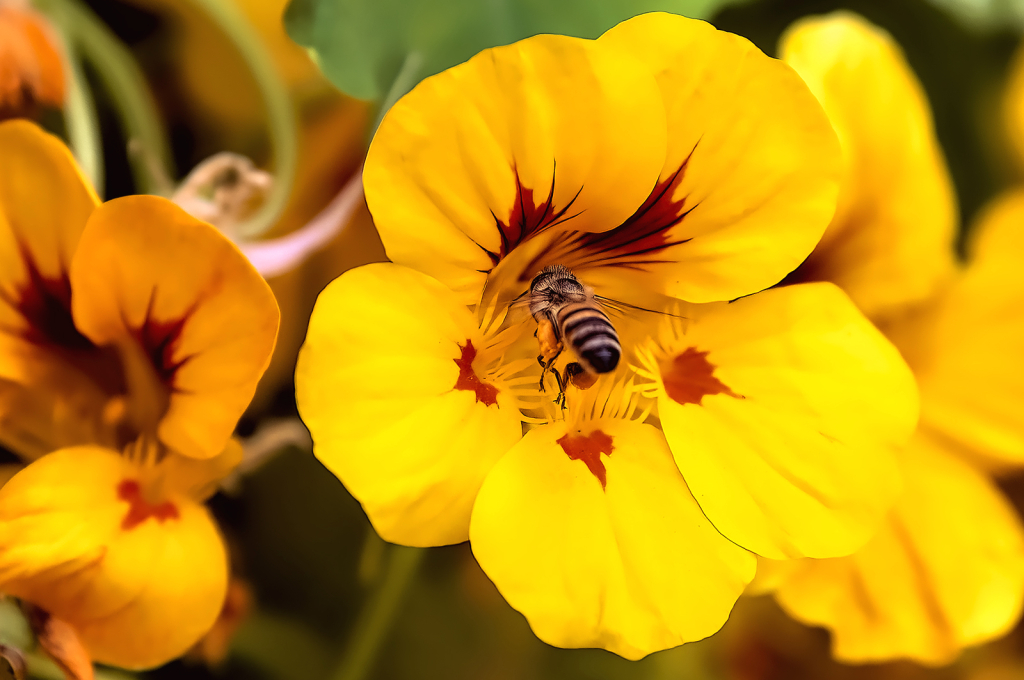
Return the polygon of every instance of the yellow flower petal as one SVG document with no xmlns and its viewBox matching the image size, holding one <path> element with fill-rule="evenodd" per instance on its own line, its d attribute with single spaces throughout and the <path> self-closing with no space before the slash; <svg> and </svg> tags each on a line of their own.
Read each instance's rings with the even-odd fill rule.
<svg viewBox="0 0 1024 680">
<path fill-rule="evenodd" d="M 991 481 L 925 436 L 918 435 L 901 458 L 905 469 L 906 491 L 887 522 L 867 546 L 853 556 L 823 561 L 807 560 L 784 583 L 775 596 L 793 617 L 831 629 L 835 656 L 850 663 L 908 658 L 927 664 L 949 663 L 963 648 L 1001 636 L 1014 627 L 1024 605 L 1024 528 L 1011 505 Z"/>
<path fill-rule="evenodd" d="M 550 34 L 483 51 L 471 60 L 421 82 L 389 111 L 371 144 L 364 171 L 366 198 L 390 259 L 431 275 L 458 292 L 464 304 L 478 303 L 487 272 L 516 246 L 543 229 L 572 229 L 590 232 L 608 231 L 624 221 L 642 204 L 656 182 L 665 157 L 665 117 L 656 82 L 638 61 L 594 42 Z"/>
<path fill-rule="evenodd" d="M 869 317 L 881 316 L 928 297 L 954 272 L 957 211 L 954 191 L 934 130 L 926 96 L 895 42 L 887 33 L 854 14 L 840 11 L 827 16 L 803 19 L 789 28 L 780 45 L 781 57 L 801 75 L 824 106 L 840 138 L 846 164 L 837 215 L 801 274 L 807 280 L 829 280 L 842 287 Z"/>
<path fill-rule="evenodd" d="M 135 464 L 111 451 L 97 447 L 77 447 L 57 451 L 29 465 L 0 489 L 0 591 L 28 600 L 73 625 L 95 661 L 131 668 L 153 667 L 182 654 L 211 627 L 220 611 L 227 587 L 227 555 L 221 538 L 205 507 L 176 492 L 152 501 L 142 496 L 140 471 Z"/>
<path fill-rule="evenodd" d="M 362 504 L 376 530 L 388 541 L 417 546 L 458 543 L 468 539 L 469 515 L 479 487 L 494 462 L 522 437 L 520 412 L 513 394 L 491 373 L 486 344 L 472 315 L 455 294 L 431 278 L 407 268 L 388 263 L 367 265 L 345 273 L 323 291 L 313 312 L 296 373 L 296 396 L 300 412 L 315 441 L 314 452 Z"/>
<path fill-rule="evenodd" d="M 669 130 L 668 151 L 658 189 L 664 195 L 631 229 L 658 221 L 668 228 L 642 241 L 644 247 L 625 261 L 639 265 L 613 274 L 657 278 L 659 284 L 648 286 L 693 302 L 730 299 L 766 288 L 782 279 L 811 252 L 834 213 L 841 167 L 838 143 L 827 118 L 803 82 L 784 63 L 766 56 L 744 38 L 714 29 L 711 25 L 670 14 L 650 13 L 623 22 L 598 39 L 599 44 L 616 46 L 641 58 L 657 78 L 667 110 Z"/>
<path fill-rule="evenodd" d="M 662 434 L 653 426 L 621 420 L 600 420 L 592 431 L 567 433 L 563 423 L 533 429 L 495 467 L 483 485 L 473 511 L 470 540 L 476 558 L 510 604 L 526 616 L 535 633 L 545 642 L 562 647 L 601 647 L 631 659 L 711 635 L 722 626 L 739 594 L 754 575 L 755 557 L 722 537 L 702 514 L 674 465 Z"/>
<path fill-rule="evenodd" d="M 661 338 L 653 361 L 659 382 L 658 411 L 677 464 L 703 511 L 724 535 L 749 550 L 768 558 L 817 557 L 847 555 L 864 544 L 892 505 L 899 490 L 899 477 L 892 451 L 909 439 L 916 423 L 917 401 L 914 379 L 897 351 L 859 312 L 839 289 L 829 284 L 807 284 L 775 289 L 733 302 L 691 307 L 684 312 L 689 321 L 673 320 Z"/>
<path fill-rule="evenodd" d="M 96 345 L 140 346 L 158 379 L 169 388 L 169 403 L 159 425 L 159 439 L 173 451 L 203 459 L 219 454 L 253 395 L 257 381 L 268 364 L 277 333 L 279 314 L 270 288 L 233 245 L 211 226 L 195 219 L 166 199 L 150 196 L 134 196 L 109 201 L 95 210 L 84 232 L 70 269 L 76 327 Z M 131 381 L 130 358 L 126 370 Z"/>
<path fill-rule="evenodd" d="M 102 365 L 105 360 L 75 328 L 71 316 L 68 268 L 81 233 L 98 200 L 63 143 L 31 123 L 17 120 L 0 123 L 0 279 L 0 441 L 23 455 L 34 457 L 63 445 L 110 439 L 100 420 L 106 397 L 86 364 Z"/>
<path fill-rule="evenodd" d="M 1002 196 L 982 214 L 969 250 L 970 260 L 966 271 L 930 306 L 919 315 L 909 316 L 887 329 L 916 372 L 921 392 L 921 422 L 964 448 L 969 453 L 1000 465 L 1024 465 L 1024 423 L 1020 417 L 1024 403 L 1024 366 L 1019 359 L 1024 340 L 1024 274 L 1019 257 L 1024 250 L 1024 190 Z"/>
</svg>

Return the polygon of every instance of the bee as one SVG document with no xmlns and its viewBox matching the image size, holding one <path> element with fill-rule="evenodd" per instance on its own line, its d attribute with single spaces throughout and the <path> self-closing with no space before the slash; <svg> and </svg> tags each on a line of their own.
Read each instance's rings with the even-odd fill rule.
<svg viewBox="0 0 1024 680">
<path fill-rule="evenodd" d="M 618 364 L 622 351 L 618 335 L 610 319 L 600 306 L 592 289 L 582 284 L 569 269 L 561 265 L 552 265 L 545 268 L 532 280 L 528 293 L 529 311 L 538 324 L 537 335 L 541 353 L 537 360 L 541 364 L 540 390 L 544 391 L 544 378 L 549 371 L 554 374 L 559 387 L 558 404 L 565 405 L 564 388 L 570 383 L 584 390 L 593 385 L 599 375 L 614 371 Z M 563 376 L 552 367 L 566 345 L 571 347 L 578 360 L 567 365 Z"/>
</svg>

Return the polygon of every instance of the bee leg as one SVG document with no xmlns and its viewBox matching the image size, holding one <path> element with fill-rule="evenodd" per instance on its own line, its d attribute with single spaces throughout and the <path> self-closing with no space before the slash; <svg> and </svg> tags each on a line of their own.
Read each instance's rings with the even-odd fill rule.
<svg viewBox="0 0 1024 680">
<path fill-rule="evenodd" d="M 556 369 L 551 372 L 554 374 L 559 390 L 554 402 L 556 404 L 563 410 L 567 409 L 566 400 L 566 387 L 568 383 L 568 377 L 563 377 Z"/>
<path fill-rule="evenodd" d="M 561 351 L 560 347 L 557 352 L 548 359 L 544 354 L 538 356 L 538 362 L 542 367 L 542 372 L 539 381 L 539 389 L 541 392 L 545 392 L 544 379 L 548 371 L 550 371 L 555 374 L 557 379 L 558 372 L 552 368 L 555 362 L 560 355 Z"/>
</svg>

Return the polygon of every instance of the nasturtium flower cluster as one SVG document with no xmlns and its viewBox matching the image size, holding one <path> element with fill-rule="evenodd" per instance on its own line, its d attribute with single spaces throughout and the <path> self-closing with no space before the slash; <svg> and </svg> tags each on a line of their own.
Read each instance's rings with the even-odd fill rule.
<svg viewBox="0 0 1024 680">
<path fill-rule="evenodd" d="M 182 654 L 214 624 L 224 601 L 228 578 L 227 550 L 203 502 L 241 458 L 241 448 L 230 436 L 271 356 L 278 328 L 278 309 L 268 286 L 237 249 L 212 226 L 195 219 L 164 198 L 136 195 L 100 203 L 61 141 L 23 120 L 0 124 L 0 402 L 0 442 L 31 462 L 0 488 L 0 592 L 26 600 L 71 625 L 94 660 L 124 667 L 154 667 Z"/>
<path fill-rule="evenodd" d="M 655 13 L 625 21 L 596 40 L 541 35 L 489 51 L 420 83 L 387 113 L 370 147 L 364 170 L 364 193 L 392 263 L 369 265 L 344 274 L 321 293 L 295 375 L 299 409 L 314 438 L 315 453 L 360 501 L 377 531 L 387 540 L 420 547 L 469 541 L 479 564 L 542 640 L 564 647 L 602 647 L 631 659 L 707 636 L 719 629 L 756 570 L 756 558 L 840 557 L 866 544 L 900 493 L 901 483 L 894 452 L 910 437 L 917 419 L 917 396 L 912 376 L 898 353 L 835 285 L 822 282 L 771 289 L 811 253 L 834 216 L 843 168 L 839 144 L 821 105 L 795 72 L 741 38 L 679 16 Z M 565 265 L 600 295 L 626 304 L 609 308 L 625 352 L 617 368 L 588 389 L 567 388 L 565 410 L 553 403 L 557 390 L 550 377 L 541 390 L 536 323 L 518 311 L 534 275 L 551 264 Z"/>
<path fill-rule="evenodd" d="M 898 458 L 905 482 L 903 494 L 876 534 L 864 548 L 849 557 L 765 565 L 763 586 L 774 587 L 776 600 L 797 619 L 829 628 L 836 658 L 859 663 L 907 657 L 926 664 L 949 663 L 964 648 L 1006 634 L 1019 619 L 1024 603 L 1024 529 L 1015 511 L 987 473 L 989 469 L 1019 467 L 1024 461 L 1024 428 L 1019 415 L 1024 404 L 1024 377 L 1018 365 L 1024 334 L 1019 312 L 1024 301 L 1024 279 L 1018 260 L 1023 247 L 1024 197 L 1017 191 L 990 207 L 972 232 L 966 265 L 958 264 L 955 249 L 956 206 L 951 183 L 933 132 L 928 105 L 917 82 L 890 36 L 855 15 L 839 14 L 799 21 L 784 37 L 781 51 L 823 103 L 842 141 L 846 166 L 839 211 L 821 244 L 792 279 L 828 280 L 839 284 L 898 346 L 912 368 L 920 389 L 921 417 L 916 433 Z"/>
</svg>

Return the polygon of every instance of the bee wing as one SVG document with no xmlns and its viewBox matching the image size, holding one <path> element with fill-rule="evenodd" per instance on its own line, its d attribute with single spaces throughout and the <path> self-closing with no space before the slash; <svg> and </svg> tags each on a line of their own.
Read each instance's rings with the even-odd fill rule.
<svg viewBox="0 0 1024 680">
<path fill-rule="evenodd" d="M 648 314 L 671 317 L 681 319 L 688 319 L 681 313 L 683 305 L 682 301 L 667 297 L 658 308 L 646 308 L 599 295 L 594 295 L 594 299 L 605 309 L 623 317 L 635 317 L 641 314 Z"/>
</svg>

